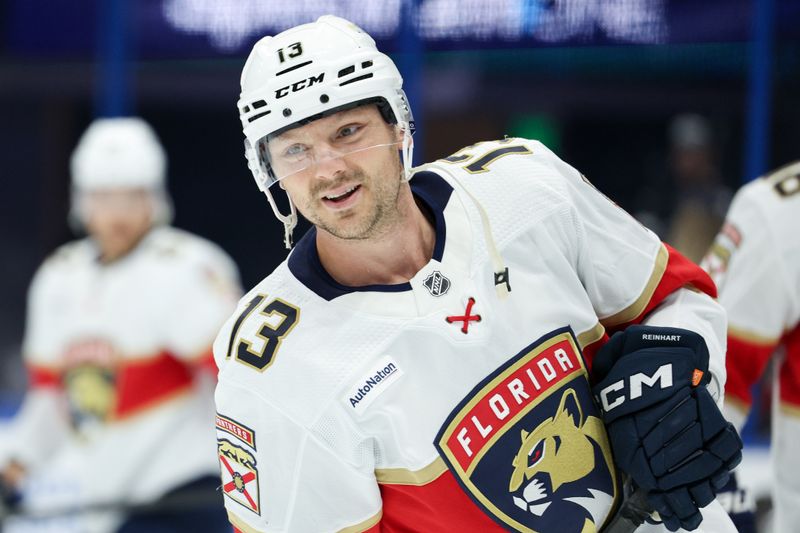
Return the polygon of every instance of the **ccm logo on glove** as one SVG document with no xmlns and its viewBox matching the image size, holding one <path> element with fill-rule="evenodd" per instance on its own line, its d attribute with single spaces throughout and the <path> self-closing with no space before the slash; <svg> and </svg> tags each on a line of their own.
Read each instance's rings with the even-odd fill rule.
<svg viewBox="0 0 800 533">
<path fill-rule="evenodd" d="M 629 397 L 631 400 L 636 399 L 642 396 L 642 386 L 653 387 L 658 384 L 662 390 L 673 386 L 672 373 L 672 363 L 660 366 L 651 376 L 641 372 L 629 377 L 629 388 L 630 392 Z M 621 379 L 600 390 L 600 399 L 603 409 L 606 413 L 626 402 L 626 398 L 624 394 L 616 397 L 613 401 L 609 401 L 609 395 L 625 388 L 624 379 Z"/>
<path fill-rule="evenodd" d="M 653 387 L 657 385 L 662 389 L 667 389 L 673 385 L 672 374 L 672 363 L 660 366 L 651 376 L 641 372 L 628 377 L 630 393 L 628 398 L 632 400 L 642 397 L 642 386 Z M 599 401 L 606 413 L 621 405 L 627 400 L 624 394 L 616 397 L 613 401 L 608 401 L 611 394 L 624 389 L 624 379 L 621 379 L 600 390 Z M 695 369 L 692 376 L 692 386 L 696 386 L 701 382 L 704 372 L 698 369 Z"/>
</svg>

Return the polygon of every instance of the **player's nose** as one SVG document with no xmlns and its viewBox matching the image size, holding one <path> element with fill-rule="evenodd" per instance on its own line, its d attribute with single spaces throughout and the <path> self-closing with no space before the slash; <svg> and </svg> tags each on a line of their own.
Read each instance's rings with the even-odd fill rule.
<svg viewBox="0 0 800 533">
<path fill-rule="evenodd" d="M 323 179 L 328 180 L 336 178 L 341 173 L 345 172 L 347 168 L 342 154 L 337 153 L 333 151 L 330 151 L 319 156 L 314 165 L 314 174 L 317 179 Z"/>
</svg>

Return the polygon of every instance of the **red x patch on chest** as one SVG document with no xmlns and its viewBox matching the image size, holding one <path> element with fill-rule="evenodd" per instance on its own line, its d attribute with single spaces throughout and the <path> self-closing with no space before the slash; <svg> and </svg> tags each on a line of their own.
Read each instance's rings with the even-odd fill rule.
<svg viewBox="0 0 800 533">
<path fill-rule="evenodd" d="M 480 322 L 481 320 L 481 316 L 477 314 L 471 314 L 475 301 L 471 296 L 468 301 L 464 315 L 455 315 L 446 317 L 447 323 L 462 322 L 463 324 L 461 329 L 462 333 L 467 334 L 469 326 L 471 321 Z"/>
</svg>

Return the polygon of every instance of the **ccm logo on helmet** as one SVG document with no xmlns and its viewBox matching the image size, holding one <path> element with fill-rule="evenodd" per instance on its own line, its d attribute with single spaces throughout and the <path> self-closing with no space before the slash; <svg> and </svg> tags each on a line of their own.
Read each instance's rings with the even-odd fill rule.
<svg viewBox="0 0 800 533">
<path fill-rule="evenodd" d="M 324 80 L 324 72 L 316 76 L 312 76 L 307 79 L 303 79 L 285 87 L 279 89 L 274 92 L 277 100 L 291 93 L 299 91 L 315 84 L 320 83 Z"/>
<path fill-rule="evenodd" d="M 642 396 L 642 386 L 654 387 L 657 383 L 662 390 L 673 386 L 672 371 L 672 364 L 668 363 L 659 367 L 651 376 L 641 373 L 634 374 L 629 377 L 630 389 L 629 399 L 633 400 Z M 607 386 L 600 391 L 600 401 L 605 412 L 608 412 L 621 405 L 626 401 L 625 394 L 623 393 L 612 400 L 608 399 L 612 394 L 625 388 L 624 378 Z"/>
</svg>

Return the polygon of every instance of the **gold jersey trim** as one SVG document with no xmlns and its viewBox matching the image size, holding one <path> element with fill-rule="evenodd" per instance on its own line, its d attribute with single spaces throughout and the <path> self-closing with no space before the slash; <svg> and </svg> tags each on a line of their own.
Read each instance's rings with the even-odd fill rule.
<svg viewBox="0 0 800 533">
<path fill-rule="evenodd" d="M 724 403 L 726 408 L 733 409 L 735 410 L 745 418 L 748 416 L 750 409 L 750 405 L 745 402 L 739 398 L 734 396 L 730 394 L 725 395 Z"/>
<path fill-rule="evenodd" d="M 229 522 L 236 528 L 243 533 L 263 533 L 263 532 L 254 528 L 246 523 L 233 513 L 229 511 L 227 512 Z"/>
<path fill-rule="evenodd" d="M 577 335 L 578 346 L 583 350 L 587 346 L 599 341 L 605 333 L 605 329 L 603 325 L 598 322 L 592 328 Z"/>
<path fill-rule="evenodd" d="M 183 354 L 164 348 L 159 351 L 139 352 L 119 352 L 114 355 L 114 363 L 117 365 L 129 365 L 146 364 L 168 355 L 180 362 L 190 365 L 196 364 L 204 361 L 206 357 L 213 356 L 212 345 L 207 343 L 204 348 L 195 352 Z M 40 368 L 63 373 L 65 366 L 62 355 L 58 355 L 55 361 L 42 362 L 48 357 L 42 357 L 41 353 L 35 352 L 24 352 L 23 356 L 23 360 L 26 366 Z"/>
<path fill-rule="evenodd" d="M 728 335 L 747 343 L 754 344 L 765 347 L 775 347 L 779 342 L 781 337 L 770 337 L 757 334 L 752 332 L 729 324 L 728 329 Z"/>
<path fill-rule="evenodd" d="M 141 404 L 135 408 L 120 414 L 111 414 L 105 423 L 124 423 L 135 419 L 144 414 L 178 401 L 189 397 L 193 392 L 193 386 L 191 382 L 176 389 L 175 390 Z"/>
<path fill-rule="evenodd" d="M 656 257 L 653 269 L 649 279 L 639 297 L 634 302 L 624 309 L 600 321 L 607 328 L 630 322 L 637 317 L 644 311 L 651 299 L 666 270 L 669 257 L 669 253 L 664 245 L 662 244 Z"/>
<path fill-rule="evenodd" d="M 360 533 L 369 529 L 378 523 L 382 517 L 382 510 L 379 510 L 377 513 L 361 523 L 351 526 L 349 526 L 339 531 L 339 533 Z M 232 512 L 228 511 L 227 513 L 229 522 L 235 527 L 243 533 L 263 533 L 263 531 L 254 528 L 246 523 Z"/>
<path fill-rule="evenodd" d="M 379 510 L 376 514 L 364 521 L 356 525 L 347 527 L 339 531 L 339 533 L 360 533 L 365 531 L 369 529 L 375 525 L 381 520 L 382 516 L 382 510 Z"/>
<path fill-rule="evenodd" d="M 779 405 L 780 411 L 784 414 L 796 418 L 800 419 L 800 406 L 794 404 L 790 404 L 782 400 Z"/>
<path fill-rule="evenodd" d="M 385 484 L 399 484 L 420 486 L 425 485 L 437 479 L 447 471 L 447 467 L 442 458 L 437 457 L 433 462 L 419 470 L 413 471 L 401 468 L 375 469 L 375 475 L 378 483 Z"/>
</svg>

